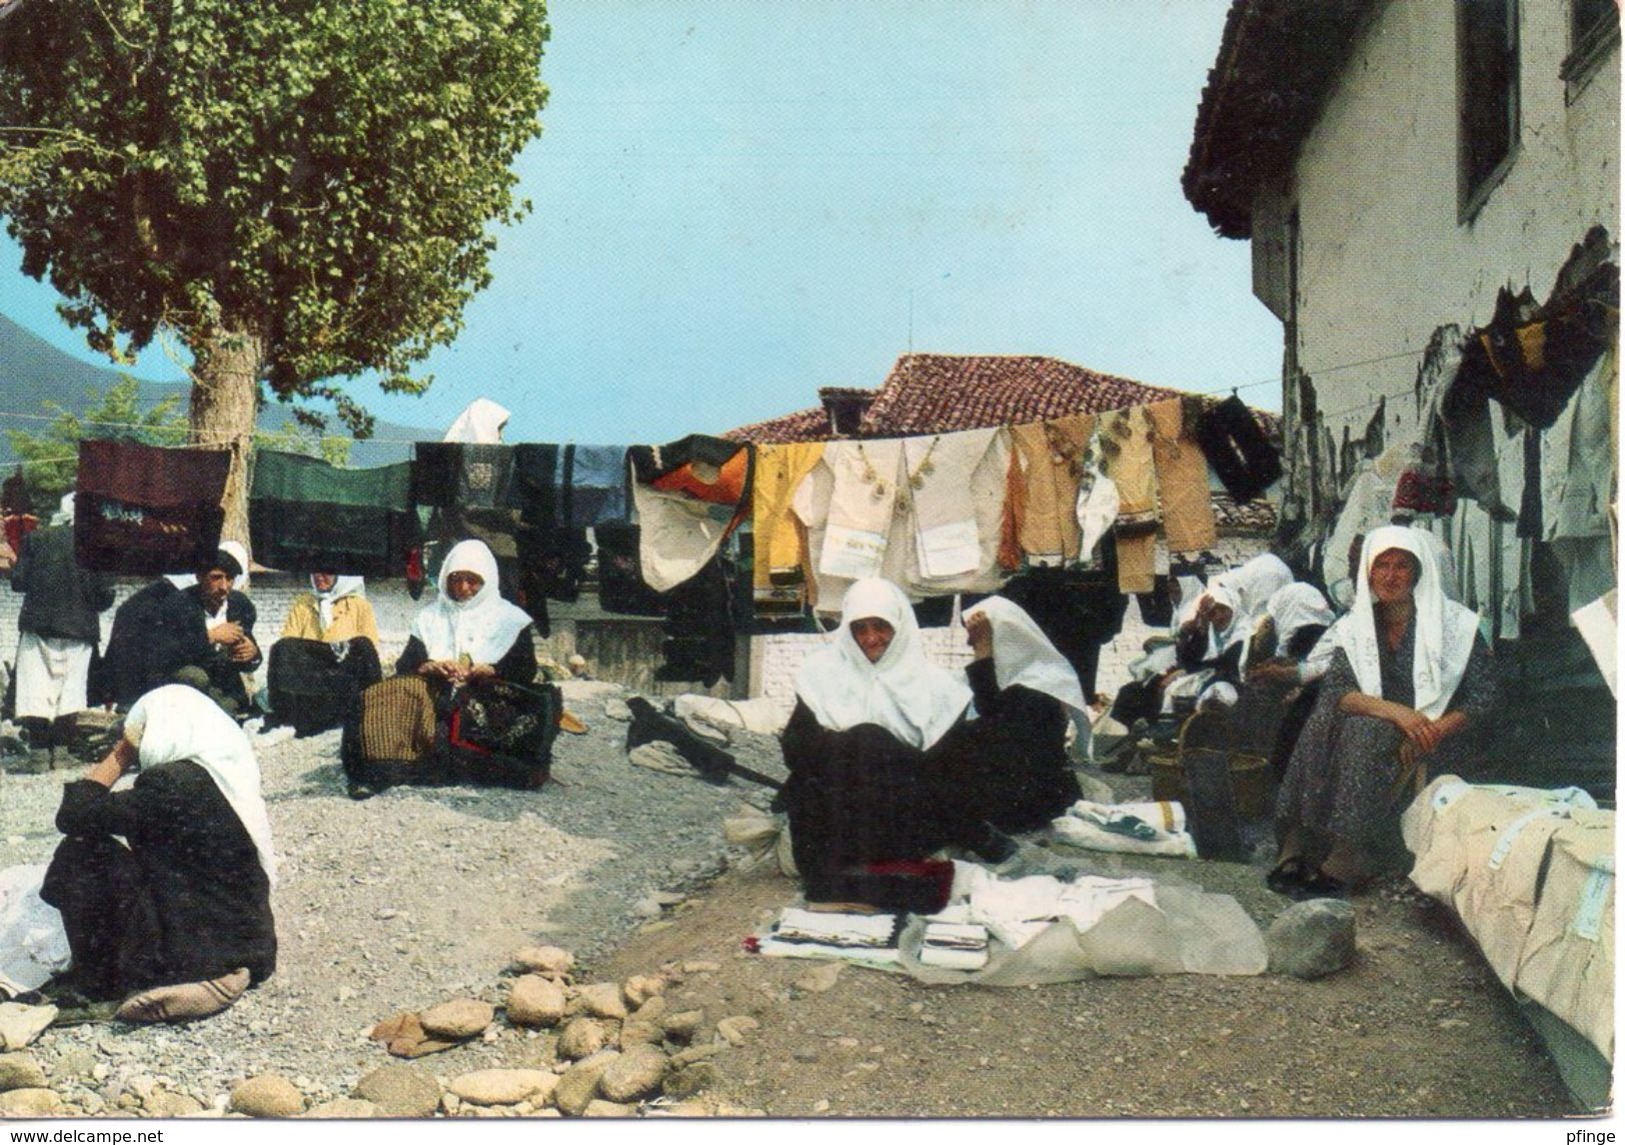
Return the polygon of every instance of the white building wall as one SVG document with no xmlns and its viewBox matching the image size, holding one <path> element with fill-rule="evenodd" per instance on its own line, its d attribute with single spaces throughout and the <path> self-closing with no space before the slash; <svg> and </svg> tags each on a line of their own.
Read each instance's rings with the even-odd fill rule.
<svg viewBox="0 0 1625 1145">
<path fill-rule="evenodd" d="M 1490 319 L 1499 287 L 1529 288 L 1537 299 L 1546 299 L 1572 246 L 1599 222 L 1619 242 L 1619 53 L 1617 46 L 1570 105 L 1559 70 L 1568 52 L 1569 4 L 1560 0 L 1523 0 L 1520 6 L 1520 132 L 1515 156 L 1503 180 L 1470 222 L 1458 222 L 1455 4 L 1450 0 L 1392 0 L 1375 14 L 1301 150 L 1289 194 L 1300 212 L 1299 362 L 1314 383 L 1326 425 L 1340 443 L 1344 425 L 1357 437 L 1375 412 L 1377 397 L 1387 396 L 1387 442 L 1414 438 L 1419 416 L 1412 390 L 1423 351 L 1436 327 L 1454 322 L 1464 329 Z"/>
</svg>

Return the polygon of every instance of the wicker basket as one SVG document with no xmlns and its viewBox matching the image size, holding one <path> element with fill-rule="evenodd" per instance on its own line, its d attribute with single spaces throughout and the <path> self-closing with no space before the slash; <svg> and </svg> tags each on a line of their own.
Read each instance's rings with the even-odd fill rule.
<svg viewBox="0 0 1625 1145">
<path fill-rule="evenodd" d="M 1229 752 L 1228 765 L 1237 814 L 1247 819 L 1265 819 L 1274 815 L 1270 797 L 1270 767 L 1267 757 L 1241 752 Z M 1152 793 L 1154 799 L 1188 803 L 1188 796 L 1184 772 L 1176 753 L 1149 755 L 1152 772 Z"/>
</svg>

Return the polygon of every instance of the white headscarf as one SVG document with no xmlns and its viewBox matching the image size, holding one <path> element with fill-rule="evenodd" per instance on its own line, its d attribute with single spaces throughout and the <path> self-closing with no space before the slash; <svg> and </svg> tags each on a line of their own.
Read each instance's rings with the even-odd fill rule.
<svg viewBox="0 0 1625 1145">
<path fill-rule="evenodd" d="M 1249 638 L 1258 621 L 1265 613 L 1270 596 L 1293 582 L 1293 575 L 1284 562 L 1272 554 L 1263 554 L 1210 580 L 1203 595 L 1217 604 L 1229 608 L 1232 615 L 1231 623 L 1224 630 L 1210 629 L 1209 659 L 1217 655 L 1237 637 Z"/>
<path fill-rule="evenodd" d="M 473 663 L 494 664 L 508 652 L 521 631 L 532 622 L 528 614 L 500 596 L 496 558 L 484 542 L 470 539 L 456 544 L 447 555 L 439 571 L 437 599 L 419 612 L 410 632 L 422 641 L 431 660 L 455 660 L 466 654 Z M 475 573 L 485 582 L 478 593 L 465 602 L 453 601 L 448 590 L 449 576 L 458 571 Z"/>
<path fill-rule="evenodd" d="M 474 400 L 456 418 L 443 437 L 443 441 L 477 444 L 501 444 L 503 431 L 511 412 L 495 402 L 482 397 Z"/>
<path fill-rule="evenodd" d="M 1279 648 L 1283 651 L 1294 634 L 1301 628 L 1315 625 L 1329 627 L 1337 619 L 1322 593 L 1311 584 L 1296 582 L 1279 590 L 1270 597 L 1265 610 L 1274 623 Z"/>
<path fill-rule="evenodd" d="M 993 595 L 972 606 L 967 616 L 983 614 L 991 622 L 995 676 L 1001 690 L 1017 685 L 1051 696 L 1067 708 L 1080 736 L 1089 736 L 1090 715 L 1076 670 L 1059 652 L 1030 615 L 1012 601 Z"/>
<path fill-rule="evenodd" d="M 1431 718 L 1437 718 L 1445 712 L 1463 676 L 1478 628 L 1477 613 L 1446 598 L 1437 560 L 1437 549 L 1422 533 L 1407 526 L 1384 526 L 1366 534 L 1352 611 L 1336 625 L 1337 643 L 1348 655 L 1362 693 L 1381 697 L 1381 674 L 1374 600 L 1369 583 L 1369 569 L 1380 554 L 1398 548 L 1415 556 L 1422 567 L 1412 594 L 1415 606 L 1413 671 L 1414 709 Z"/>
<path fill-rule="evenodd" d="M 854 582 L 843 599 L 842 624 L 828 645 L 807 659 L 796 676 L 796 693 L 826 730 L 843 731 L 864 723 L 878 724 L 904 742 L 918 748 L 929 748 L 959 719 L 972 695 L 961 677 L 926 660 L 915 616 L 905 594 L 897 585 L 880 578 L 865 578 Z M 894 630 L 892 641 L 878 663 L 871 663 L 851 631 L 852 621 L 873 617 L 886 621 Z"/>
<path fill-rule="evenodd" d="M 139 748 L 139 759 L 144 768 L 188 759 L 204 768 L 236 814 L 256 848 L 261 866 L 273 888 L 276 884 L 276 861 L 268 817 L 261 790 L 261 773 L 248 738 L 235 721 L 203 693 L 185 685 L 171 684 L 149 691 L 134 704 L 125 719 L 124 737 Z"/>
<path fill-rule="evenodd" d="M 338 601 L 350 596 L 365 597 L 364 578 L 359 576 L 337 576 L 332 587 L 325 591 L 318 589 L 312 573 L 311 580 L 311 587 L 317 603 L 321 630 L 324 632 L 332 625 L 334 606 Z"/>
</svg>

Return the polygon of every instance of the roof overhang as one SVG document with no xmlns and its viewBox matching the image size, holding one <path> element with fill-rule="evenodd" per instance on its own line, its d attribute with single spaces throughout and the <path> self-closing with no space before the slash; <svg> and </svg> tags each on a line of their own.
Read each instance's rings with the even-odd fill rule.
<svg viewBox="0 0 1625 1145">
<path fill-rule="evenodd" d="M 1199 105 L 1192 145 L 1181 183 L 1188 200 L 1224 238 L 1250 238 L 1252 203 L 1261 184 L 1288 171 L 1298 147 L 1317 118 L 1325 98 L 1347 58 L 1361 22 L 1380 0 L 1236 0 L 1228 14 L 1219 52 Z"/>
</svg>

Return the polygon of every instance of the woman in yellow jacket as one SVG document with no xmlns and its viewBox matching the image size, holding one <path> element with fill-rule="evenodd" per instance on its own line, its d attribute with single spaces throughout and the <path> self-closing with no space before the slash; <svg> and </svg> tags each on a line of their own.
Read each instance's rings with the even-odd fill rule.
<svg viewBox="0 0 1625 1145">
<path fill-rule="evenodd" d="M 312 592 L 300 594 L 292 604 L 279 641 L 272 647 L 269 668 L 269 696 L 275 722 L 292 725 L 299 736 L 338 727 L 362 689 L 382 678 L 376 620 L 361 577 L 318 572 L 310 576 Z"/>
</svg>

